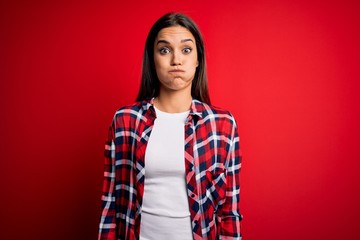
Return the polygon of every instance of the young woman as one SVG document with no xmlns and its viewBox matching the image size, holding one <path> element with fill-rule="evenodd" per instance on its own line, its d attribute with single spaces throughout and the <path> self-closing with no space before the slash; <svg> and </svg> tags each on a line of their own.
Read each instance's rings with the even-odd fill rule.
<svg viewBox="0 0 360 240">
<path fill-rule="evenodd" d="M 242 217 L 239 210 L 240 194 L 240 176 L 241 158 L 236 123 L 232 115 L 227 111 L 211 106 L 208 92 L 204 46 L 201 34 L 193 21 L 185 15 L 177 13 L 169 13 L 160 18 L 152 27 L 147 38 L 143 59 L 142 80 L 136 103 L 123 107 L 116 112 L 109 130 L 109 135 L 105 148 L 105 164 L 103 194 L 103 206 L 98 240 L 137 239 L 145 240 L 241 239 L 240 224 Z"/>
</svg>

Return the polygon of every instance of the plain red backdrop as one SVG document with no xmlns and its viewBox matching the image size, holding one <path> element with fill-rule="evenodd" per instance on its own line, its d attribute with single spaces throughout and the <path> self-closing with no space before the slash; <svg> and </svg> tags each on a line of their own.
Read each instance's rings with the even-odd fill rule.
<svg viewBox="0 0 360 240">
<path fill-rule="evenodd" d="M 358 1 L 193 1 L 185 0 L 180 2 L 164 1 L 14 1 L 2 2 L 0 6 L 0 66 L 1 122 L 0 126 L 1 190 L 1 240 L 30 239 L 44 240 L 77 239 L 96 239 L 99 216 L 103 163 L 103 147 L 107 129 L 116 108 L 134 101 L 139 84 L 143 46 L 148 30 L 156 19 L 168 11 L 181 11 L 191 16 L 198 24 L 204 35 L 207 53 L 210 90 L 213 104 L 230 110 L 237 118 L 243 154 L 242 189 L 243 234 L 245 240 L 360 239 L 360 199 L 359 106 L 360 6 Z"/>
</svg>

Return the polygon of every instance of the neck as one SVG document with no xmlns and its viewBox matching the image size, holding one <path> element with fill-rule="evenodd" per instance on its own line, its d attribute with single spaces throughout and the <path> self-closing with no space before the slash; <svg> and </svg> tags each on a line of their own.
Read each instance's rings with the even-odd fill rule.
<svg viewBox="0 0 360 240">
<path fill-rule="evenodd" d="M 189 110 L 191 106 L 192 100 L 191 92 L 187 91 L 161 91 L 160 89 L 160 92 L 158 96 L 154 99 L 154 104 L 159 110 L 170 113 L 175 113 L 184 112 Z"/>
</svg>

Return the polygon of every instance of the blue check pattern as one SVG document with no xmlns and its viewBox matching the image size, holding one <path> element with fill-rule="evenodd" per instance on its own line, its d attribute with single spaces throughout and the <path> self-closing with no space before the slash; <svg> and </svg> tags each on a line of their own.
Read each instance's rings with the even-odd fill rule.
<svg viewBox="0 0 360 240">
<path fill-rule="evenodd" d="M 242 219 L 240 212 L 240 180 L 241 158 L 237 128 L 235 120 L 229 112 L 206 104 L 194 99 L 184 127 L 185 135 L 185 162 L 187 189 L 193 235 L 193 239 L 197 240 L 204 239 L 228 239 L 241 240 L 241 230 L 240 223 Z M 149 139 L 156 115 L 153 105 L 153 99 L 151 99 L 123 107 L 116 112 L 109 130 L 109 134 L 105 146 L 104 183 L 103 181 L 102 210 L 100 222 L 98 240 L 104 240 L 139 240 L 142 200 L 144 190 L 145 168 L 145 150 Z"/>
</svg>

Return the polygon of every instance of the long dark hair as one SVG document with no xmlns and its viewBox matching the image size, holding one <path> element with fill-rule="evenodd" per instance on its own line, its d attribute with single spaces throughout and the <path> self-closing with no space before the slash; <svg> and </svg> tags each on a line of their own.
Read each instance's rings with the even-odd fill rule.
<svg viewBox="0 0 360 240">
<path fill-rule="evenodd" d="M 168 13 L 158 19 L 152 27 L 147 37 L 144 52 L 142 67 L 142 75 L 141 84 L 136 101 L 140 101 L 152 98 L 158 96 L 159 92 L 160 84 L 159 80 L 157 76 L 154 61 L 154 43 L 158 33 L 161 29 L 173 26 L 181 26 L 189 30 L 195 38 L 197 51 L 198 64 L 192 84 L 191 94 L 193 98 L 201 101 L 210 104 L 210 99 L 208 89 L 208 85 L 206 67 L 205 52 L 203 40 L 200 32 L 194 21 L 184 14 L 178 13 Z"/>
</svg>

